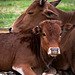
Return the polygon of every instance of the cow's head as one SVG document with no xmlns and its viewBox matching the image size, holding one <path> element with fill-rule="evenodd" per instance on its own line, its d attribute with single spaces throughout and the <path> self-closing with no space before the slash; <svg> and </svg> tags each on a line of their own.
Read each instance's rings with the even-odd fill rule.
<svg viewBox="0 0 75 75">
<path fill-rule="evenodd" d="M 57 56 L 55 55 L 60 54 L 60 50 L 59 45 L 60 40 L 61 26 L 60 28 L 61 22 L 57 20 L 50 20 L 52 21 L 48 20 L 46 20 L 42 22 L 41 21 L 40 25 L 34 28 L 33 29 L 33 33 L 37 34 L 35 35 L 40 34 L 41 43 L 41 47 L 50 55 L 53 56 Z"/>
<path fill-rule="evenodd" d="M 47 2 L 47 0 L 36 0 L 26 9 L 28 10 L 24 10 L 26 11 L 18 17 L 18 18 L 14 23 L 9 29 L 10 32 L 21 32 L 23 30 L 31 29 L 40 23 L 41 21 L 49 19 L 49 20 L 52 19 L 52 20 L 55 19 L 59 19 L 59 17 L 56 10 L 56 6 L 58 5 L 61 0 L 57 0 L 52 2 Z"/>
</svg>

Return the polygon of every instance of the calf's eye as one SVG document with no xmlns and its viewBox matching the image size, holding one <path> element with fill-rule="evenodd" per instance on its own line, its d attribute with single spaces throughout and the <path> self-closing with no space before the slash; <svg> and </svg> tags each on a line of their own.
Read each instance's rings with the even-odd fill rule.
<svg viewBox="0 0 75 75">
<path fill-rule="evenodd" d="M 41 35 L 46 36 L 46 34 L 44 33 Z"/>
</svg>

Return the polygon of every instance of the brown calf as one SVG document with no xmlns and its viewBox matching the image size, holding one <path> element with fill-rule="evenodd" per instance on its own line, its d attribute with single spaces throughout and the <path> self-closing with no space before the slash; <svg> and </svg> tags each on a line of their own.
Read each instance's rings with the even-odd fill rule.
<svg viewBox="0 0 75 75">
<path fill-rule="evenodd" d="M 52 20 L 51 21 L 47 20 L 45 21 L 42 22 L 42 24 L 41 22 L 39 26 L 35 27 L 31 30 L 28 30 L 23 33 L 23 31 L 20 33 L 8 33 L 0 34 L 0 58 L 1 56 L 0 61 L 0 71 L 5 71 L 14 70 L 18 72 L 23 75 L 34 75 L 38 74 L 37 75 L 42 73 L 43 72 L 50 67 L 49 66 L 48 64 L 50 60 L 51 62 L 53 59 L 53 57 L 49 56 L 48 55 L 48 54 L 52 55 L 51 51 L 52 49 L 52 52 L 56 50 L 58 53 L 56 54 L 60 54 L 60 50 L 59 45 L 60 34 L 61 30 L 60 25 L 61 24 L 60 21 Z"/>
</svg>

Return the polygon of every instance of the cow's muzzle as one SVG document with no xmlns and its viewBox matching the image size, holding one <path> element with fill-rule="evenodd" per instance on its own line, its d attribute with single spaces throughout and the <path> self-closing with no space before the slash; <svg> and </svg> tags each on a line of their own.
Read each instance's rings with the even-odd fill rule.
<svg viewBox="0 0 75 75">
<path fill-rule="evenodd" d="M 9 27 L 9 32 L 13 31 L 12 30 L 12 27 Z"/>
<path fill-rule="evenodd" d="M 52 55 L 50 56 L 55 57 L 59 54 L 60 54 L 60 48 L 58 47 L 50 47 L 48 50 L 48 55 Z"/>
</svg>

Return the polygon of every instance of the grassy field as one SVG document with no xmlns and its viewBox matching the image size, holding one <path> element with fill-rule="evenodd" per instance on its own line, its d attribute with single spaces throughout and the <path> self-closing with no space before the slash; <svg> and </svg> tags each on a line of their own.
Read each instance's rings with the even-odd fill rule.
<svg viewBox="0 0 75 75">
<path fill-rule="evenodd" d="M 18 16 L 24 12 L 27 8 L 34 0 L 23 0 L 15 1 L 17 0 L 9 1 L 4 1 L 0 0 L 0 28 L 6 28 L 11 26 L 18 17 Z M 75 11 L 75 0 L 62 0 L 61 3 L 56 7 L 62 10 L 69 11 Z M 54 0 L 48 0 L 48 2 L 52 1 Z"/>
</svg>

